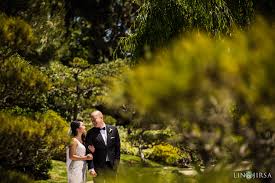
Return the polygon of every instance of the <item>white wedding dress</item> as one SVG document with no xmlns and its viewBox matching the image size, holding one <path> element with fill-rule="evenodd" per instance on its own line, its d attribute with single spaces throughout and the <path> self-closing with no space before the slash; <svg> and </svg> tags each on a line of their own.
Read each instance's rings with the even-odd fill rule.
<svg viewBox="0 0 275 183">
<path fill-rule="evenodd" d="M 71 160 L 69 157 L 69 149 L 68 147 L 66 151 L 67 159 L 66 164 L 67 164 L 68 182 L 71 183 L 85 183 L 86 181 L 86 161 L 84 160 Z M 78 145 L 77 146 L 76 151 L 76 155 L 81 156 L 85 156 L 86 154 L 86 149 L 84 145 L 77 140 Z"/>
</svg>

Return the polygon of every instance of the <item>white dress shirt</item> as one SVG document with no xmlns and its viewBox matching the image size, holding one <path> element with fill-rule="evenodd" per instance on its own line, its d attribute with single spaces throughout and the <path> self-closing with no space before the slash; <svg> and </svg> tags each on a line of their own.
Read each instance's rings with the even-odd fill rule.
<svg viewBox="0 0 275 183">
<path fill-rule="evenodd" d="M 107 130 L 106 126 L 103 126 L 102 128 L 106 127 L 105 128 L 105 130 L 101 129 L 100 128 L 100 132 L 104 141 L 104 142 L 107 147 Z M 106 161 L 109 161 L 108 152 L 106 156 Z"/>
</svg>

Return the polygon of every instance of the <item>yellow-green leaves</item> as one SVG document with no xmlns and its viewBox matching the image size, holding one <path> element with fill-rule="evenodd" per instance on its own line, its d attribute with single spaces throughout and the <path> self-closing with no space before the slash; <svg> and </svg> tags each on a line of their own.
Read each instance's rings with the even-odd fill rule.
<svg viewBox="0 0 275 183">
<path fill-rule="evenodd" d="M 0 133 L 1 139 L 0 146 L 2 150 L 0 153 L 1 167 L 7 169 L 15 169 L 18 171 L 22 171 L 30 175 L 34 178 L 47 178 L 49 169 L 51 165 L 50 161 L 52 157 L 58 155 L 61 159 L 61 154 L 64 155 L 65 150 L 68 140 L 68 125 L 58 114 L 52 111 L 48 111 L 45 113 L 36 113 L 34 118 L 23 116 L 19 116 L 7 110 L 8 111 L 0 111 L 0 126 L 1 124 Z M 24 170 L 20 169 L 24 166 Z"/>
<path fill-rule="evenodd" d="M 248 147 L 248 153 L 241 153 L 249 157 L 257 167 L 263 167 L 273 163 L 269 158 L 273 152 L 269 147 L 273 146 L 271 140 L 274 136 L 275 90 L 273 86 L 275 81 L 275 61 L 275 35 L 273 29 L 260 21 L 246 32 L 235 31 L 231 38 L 226 37 L 219 39 L 214 39 L 203 33 L 193 33 L 180 40 L 176 41 L 171 48 L 157 51 L 147 64 L 140 65 L 125 74 L 123 78 L 115 82 L 110 103 L 120 105 L 129 103 L 134 105 L 139 114 L 145 114 L 151 117 L 156 115 L 161 117 L 165 124 L 176 126 L 176 130 L 181 131 L 184 138 L 183 142 L 198 150 L 203 156 L 208 153 L 223 159 L 230 156 L 226 149 L 231 149 L 236 159 L 245 157 L 239 154 L 241 147 Z M 259 164 L 258 160 L 262 159 L 264 153 L 266 158 L 265 164 Z M 148 125 L 149 120 L 143 119 L 144 126 Z M 235 136 L 242 140 L 235 140 L 231 143 Z M 200 145 L 191 145 L 195 142 Z M 259 153 L 248 154 L 256 151 Z"/>
<path fill-rule="evenodd" d="M 0 90 L 1 94 L 0 97 L 1 103 L 1 107 L 5 108 L 7 107 L 16 106 L 33 109 L 34 110 L 39 110 L 45 107 L 46 100 L 45 96 L 51 86 L 51 84 L 46 75 L 45 75 L 36 67 L 30 64 L 25 60 L 21 56 L 15 55 L 8 58 L 1 62 L 0 69 Z"/>
</svg>

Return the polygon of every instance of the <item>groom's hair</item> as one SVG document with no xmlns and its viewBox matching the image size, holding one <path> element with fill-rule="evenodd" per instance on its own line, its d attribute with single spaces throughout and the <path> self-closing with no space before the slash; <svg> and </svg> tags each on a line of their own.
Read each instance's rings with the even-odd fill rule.
<svg viewBox="0 0 275 183">
<path fill-rule="evenodd" d="M 91 116 L 99 116 L 103 117 L 103 115 L 101 111 L 97 110 L 95 112 L 94 110 L 91 114 Z"/>
</svg>

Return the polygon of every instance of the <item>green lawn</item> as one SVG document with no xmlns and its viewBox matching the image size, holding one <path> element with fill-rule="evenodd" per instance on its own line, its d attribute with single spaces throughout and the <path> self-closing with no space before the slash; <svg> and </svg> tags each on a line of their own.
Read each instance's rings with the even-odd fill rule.
<svg viewBox="0 0 275 183">
<path fill-rule="evenodd" d="M 50 170 L 50 175 L 51 179 L 47 180 L 35 181 L 38 183 L 67 183 L 67 178 L 66 165 L 65 163 L 61 161 L 57 161 L 53 160 L 52 162 L 53 168 L 54 169 Z"/>
<path fill-rule="evenodd" d="M 190 180 L 190 178 L 183 175 L 183 174 L 179 173 L 181 169 L 174 167 L 166 167 L 162 165 L 152 161 L 147 162 L 146 166 L 142 165 L 140 161 L 139 157 L 128 155 L 122 155 L 118 173 L 119 177 L 119 183 L 129 183 L 127 182 L 136 183 L 140 182 L 145 183 L 152 183 L 152 181 L 160 183 L 175 182 L 179 182 L 184 183 L 187 179 Z M 52 160 L 53 168 L 50 172 L 51 179 L 39 181 L 36 181 L 36 183 L 67 183 L 66 163 L 59 161 Z M 92 183 L 92 177 L 87 174 L 87 181 Z"/>
</svg>

